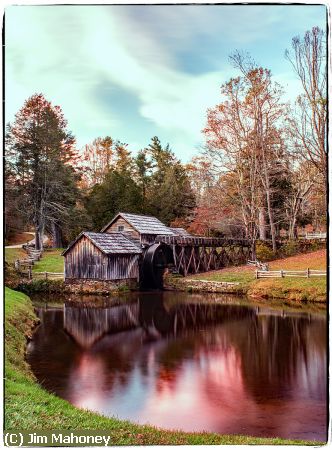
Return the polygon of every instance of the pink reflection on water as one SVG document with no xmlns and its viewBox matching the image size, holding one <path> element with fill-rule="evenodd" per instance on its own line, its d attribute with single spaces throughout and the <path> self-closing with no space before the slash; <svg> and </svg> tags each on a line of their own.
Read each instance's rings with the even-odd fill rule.
<svg viewBox="0 0 332 450">
<path fill-rule="evenodd" d="M 74 368 L 71 372 L 67 384 L 66 397 L 70 403 L 80 408 L 98 411 L 104 407 L 105 397 L 103 387 L 105 383 L 106 376 L 104 362 L 101 356 L 91 354 L 83 351 L 78 357 L 75 362 Z"/>
<path fill-rule="evenodd" d="M 148 423 L 165 428 L 189 431 L 211 431 L 228 434 L 265 435 L 285 437 L 296 436 L 300 428 L 302 437 L 306 422 L 310 420 L 315 430 L 324 419 L 324 411 L 306 398 L 296 400 L 277 398 L 265 399 L 261 402 L 254 398 L 244 383 L 242 362 L 239 350 L 229 343 L 225 346 L 224 331 L 218 329 L 219 344 L 211 347 L 197 347 L 192 358 L 170 367 L 160 364 L 160 357 L 165 347 L 161 345 L 150 346 L 145 355 L 139 355 L 146 361 L 147 375 L 143 376 L 139 370 L 131 370 L 127 383 L 122 388 L 121 393 L 114 391 L 119 391 L 119 374 L 109 373 L 104 359 L 97 353 L 82 353 L 81 357 L 77 360 L 68 380 L 68 400 L 76 406 L 98 411 L 108 415 L 113 415 L 143 423 Z M 305 369 L 299 371 L 299 386 L 303 388 Z M 138 401 L 134 396 L 131 403 L 128 397 L 138 391 Z M 300 362 L 303 369 L 304 364 Z"/>
<path fill-rule="evenodd" d="M 211 430 L 218 431 L 223 424 L 220 420 L 221 415 L 225 422 L 234 421 L 233 417 L 228 418 L 227 411 L 235 402 L 239 402 L 245 394 L 241 374 L 241 362 L 233 347 L 226 352 L 213 352 L 202 357 L 196 356 L 196 361 L 187 361 L 176 374 L 176 383 L 169 384 L 168 380 L 162 382 L 163 388 L 158 388 L 153 391 L 140 414 L 140 422 L 149 422 L 164 427 L 189 431 L 196 430 Z M 206 384 L 216 387 L 216 384 L 222 391 L 222 409 L 218 403 L 212 403 L 206 394 L 205 389 Z M 162 380 L 158 379 L 159 385 Z"/>
</svg>

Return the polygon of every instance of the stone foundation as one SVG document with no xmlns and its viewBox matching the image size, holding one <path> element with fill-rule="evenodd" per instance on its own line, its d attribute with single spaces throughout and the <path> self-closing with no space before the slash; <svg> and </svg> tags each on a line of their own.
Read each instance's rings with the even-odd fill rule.
<svg viewBox="0 0 332 450">
<path fill-rule="evenodd" d="M 73 293 L 100 294 L 108 294 L 112 292 L 131 290 L 139 290 L 139 282 L 135 279 L 109 280 L 80 279 L 73 279 L 67 278 L 65 281 L 65 285 L 68 290 Z"/>
<path fill-rule="evenodd" d="M 201 292 L 222 293 L 243 295 L 245 292 L 240 283 L 234 282 L 220 282 L 214 281 L 185 278 L 175 277 L 177 278 L 167 277 L 164 284 L 165 288 L 194 292 Z"/>
</svg>

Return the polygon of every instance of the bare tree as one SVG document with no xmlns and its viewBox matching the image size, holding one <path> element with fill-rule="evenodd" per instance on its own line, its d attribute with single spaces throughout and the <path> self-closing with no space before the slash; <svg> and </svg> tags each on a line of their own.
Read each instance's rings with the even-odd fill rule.
<svg viewBox="0 0 332 450">
<path fill-rule="evenodd" d="M 259 231 L 261 238 L 265 238 L 265 207 L 266 207 L 273 250 L 276 251 L 276 231 L 273 207 L 273 178 L 275 174 L 275 164 L 284 158 L 284 148 L 281 124 L 287 107 L 281 102 L 282 90 L 280 86 L 272 81 L 270 71 L 257 66 L 253 59 L 236 51 L 231 57 L 232 64 L 241 71 L 242 76 L 232 79 L 222 87 L 223 102 L 208 111 L 208 123 L 204 131 L 207 137 L 207 144 L 208 152 L 216 161 L 220 161 L 223 168 L 236 174 L 237 186 L 237 194 L 240 199 L 244 222 L 248 237 L 254 239 Z"/>
<path fill-rule="evenodd" d="M 271 237 L 273 249 L 276 252 L 276 232 L 272 201 L 273 194 L 272 181 L 275 163 L 283 157 L 282 153 L 284 148 L 280 125 L 286 111 L 286 105 L 281 102 L 281 98 L 283 91 L 280 85 L 272 81 L 270 71 L 257 66 L 257 65 L 250 57 L 239 52 L 235 52 L 230 58 L 234 66 L 241 70 L 243 75 L 246 87 L 246 93 L 245 102 L 248 115 L 251 119 L 250 145 L 257 156 L 259 163 L 259 173 L 262 185 L 265 192 Z M 260 214 L 261 220 L 263 220 L 262 209 L 260 209 Z"/>
<path fill-rule="evenodd" d="M 290 119 L 290 131 L 297 150 L 302 156 L 317 168 L 323 181 L 326 197 L 327 177 L 327 149 L 326 145 L 327 131 L 327 82 L 326 51 L 326 33 L 318 27 L 314 27 L 311 31 L 306 32 L 303 39 L 299 37 L 294 37 L 292 41 L 292 51 L 286 50 L 285 56 L 292 66 L 295 72 L 301 81 L 303 92 L 297 99 L 296 104 L 296 115 Z"/>
<path fill-rule="evenodd" d="M 298 217 L 304 204 L 310 193 L 314 184 L 315 175 L 316 169 L 312 170 L 314 168 L 308 166 L 308 162 L 303 162 L 303 164 L 293 170 L 290 175 L 291 179 L 291 188 L 286 199 L 285 212 L 286 218 L 288 222 L 288 236 L 289 240 L 297 239 L 297 227 Z"/>
<path fill-rule="evenodd" d="M 236 186 L 236 195 L 240 202 L 240 208 L 247 238 L 254 240 L 257 236 L 256 222 L 257 210 L 257 198 L 259 195 L 259 183 L 257 154 L 251 150 L 248 144 L 252 125 L 250 118 L 247 114 L 244 98 L 245 85 L 242 78 L 237 77 L 224 84 L 221 88 L 221 93 L 224 101 L 214 108 L 209 109 L 207 115 L 207 127 L 203 130 L 207 139 L 206 154 L 213 159 L 215 170 L 219 171 L 220 176 L 226 171 L 234 174 L 233 180 Z"/>
</svg>

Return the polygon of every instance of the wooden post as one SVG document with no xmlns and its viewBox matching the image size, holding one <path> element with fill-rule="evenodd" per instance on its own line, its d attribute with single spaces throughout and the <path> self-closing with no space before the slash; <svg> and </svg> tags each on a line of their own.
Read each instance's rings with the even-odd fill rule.
<svg viewBox="0 0 332 450">
<path fill-rule="evenodd" d="M 256 272 L 256 279 L 258 279 L 258 270 L 254 271 Z"/>
<path fill-rule="evenodd" d="M 280 270 L 280 275 L 282 279 L 284 276 L 283 270 Z"/>
<path fill-rule="evenodd" d="M 311 269 L 307 268 L 307 278 L 311 277 L 310 276 L 310 270 Z"/>
<path fill-rule="evenodd" d="M 48 272 L 45 272 L 45 278 L 47 281 L 47 276 Z"/>
</svg>

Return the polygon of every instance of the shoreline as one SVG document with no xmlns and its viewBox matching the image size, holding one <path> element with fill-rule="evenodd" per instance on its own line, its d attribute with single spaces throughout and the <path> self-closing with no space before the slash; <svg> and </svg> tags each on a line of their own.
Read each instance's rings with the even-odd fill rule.
<svg viewBox="0 0 332 450">
<path fill-rule="evenodd" d="M 281 284 L 279 279 L 272 280 L 255 280 L 245 283 L 237 282 L 233 284 L 225 282 L 189 277 L 168 277 L 165 286 L 166 289 L 197 293 L 201 292 L 205 292 L 245 296 L 250 299 L 263 300 L 276 300 L 287 301 L 293 303 L 312 303 L 326 305 L 327 303 L 326 293 L 318 292 L 310 287 L 305 286 L 293 288 L 286 285 L 284 286 Z"/>
<path fill-rule="evenodd" d="M 5 288 L 5 331 L 6 353 L 5 369 L 6 373 L 5 396 L 5 431 L 18 429 L 39 430 L 55 429 L 60 430 L 106 430 L 111 437 L 111 445 L 164 445 L 169 444 L 182 445 L 187 444 L 191 445 L 252 444 L 270 445 L 285 444 L 310 445 L 322 444 L 321 442 L 273 438 L 262 438 L 238 435 L 225 435 L 202 432 L 193 433 L 165 430 L 147 425 L 138 425 L 125 420 L 110 418 L 85 410 L 78 409 L 64 400 L 48 392 L 38 384 L 28 365 L 25 360 L 25 355 L 27 340 L 31 338 L 37 319 L 30 298 L 22 293 Z"/>
<path fill-rule="evenodd" d="M 250 299 L 263 300 L 276 300 L 285 301 L 296 304 L 303 303 L 311 303 L 327 305 L 327 295 L 326 288 L 317 288 L 310 283 L 306 279 L 302 279 L 301 284 L 294 285 L 293 281 L 288 279 L 265 279 L 233 282 L 210 280 L 206 278 L 214 273 L 210 272 L 205 274 L 206 279 L 195 276 L 182 277 L 176 276 L 167 276 L 164 283 L 164 290 L 194 293 L 217 293 L 231 295 L 245 296 Z M 71 295 L 84 295 L 88 296 L 101 295 L 106 297 L 133 292 L 137 292 L 140 289 L 133 289 L 129 286 L 123 286 L 119 289 L 105 290 L 90 290 L 70 289 L 64 281 L 54 280 L 39 280 L 35 281 L 22 282 L 8 286 L 8 288 L 13 289 L 28 295 L 48 294 Z"/>
</svg>

